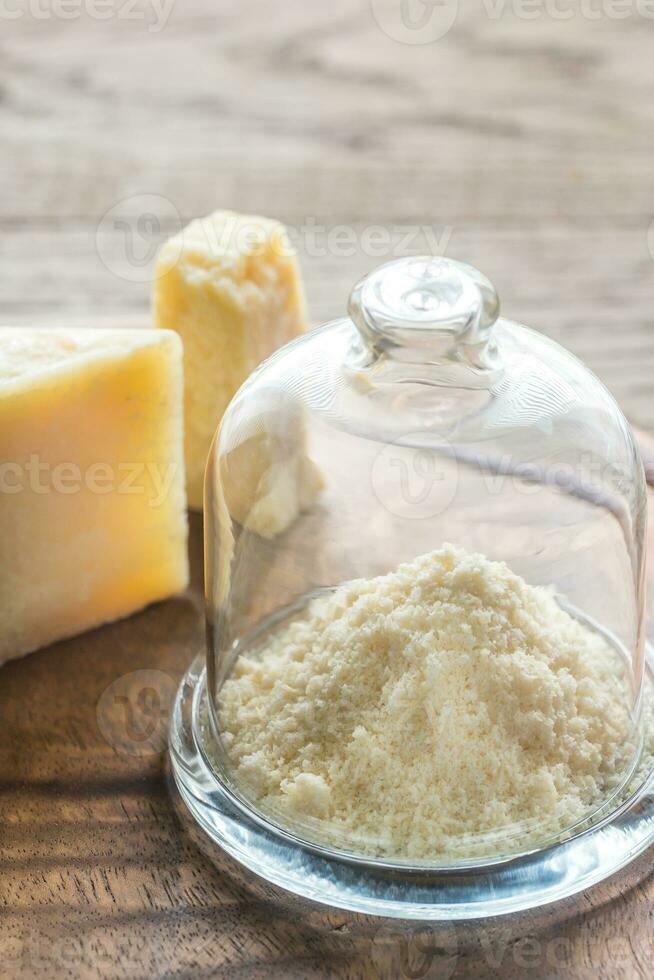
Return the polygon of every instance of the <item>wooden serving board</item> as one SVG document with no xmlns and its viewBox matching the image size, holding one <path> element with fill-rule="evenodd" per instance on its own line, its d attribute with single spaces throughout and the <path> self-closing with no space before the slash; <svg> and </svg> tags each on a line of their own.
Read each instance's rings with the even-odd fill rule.
<svg viewBox="0 0 654 980">
<path fill-rule="evenodd" d="M 190 824 L 171 784 L 164 741 L 171 697 L 186 666 L 203 645 L 201 518 L 192 515 L 190 537 L 192 584 L 184 596 L 152 607 L 139 614 L 7 665 L 0 672 L 0 976 L 5 980 L 51 978 L 194 977 L 291 978 L 513 977 L 604 978 L 648 976 L 654 952 L 650 915 L 654 901 L 653 855 L 649 852 L 623 874 L 577 898 L 541 911 L 479 924 L 424 928 L 330 910 L 279 892 L 216 851 L 208 858 L 201 834 Z M 641 437 L 650 480 L 654 486 L 654 440 Z M 650 539 L 651 565 L 654 569 L 654 540 Z"/>
</svg>

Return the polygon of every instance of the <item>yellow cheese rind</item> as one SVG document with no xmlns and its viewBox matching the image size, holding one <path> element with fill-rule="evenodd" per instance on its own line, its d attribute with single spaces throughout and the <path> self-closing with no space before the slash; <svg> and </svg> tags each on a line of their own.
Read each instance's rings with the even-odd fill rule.
<svg viewBox="0 0 654 980">
<path fill-rule="evenodd" d="M 187 536 L 184 484 L 182 401 L 183 376 L 181 343 L 175 333 L 147 330 L 32 330 L 1 328 L 0 333 L 0 609 L 0 663 L 89 628 L 123 616 L 185 588 L 188 581 Z"/>
<path fill-rule="evenodd" d="M 183 339 L 185 354 L 185 444 L 188 499 L 191 507 L 202 510 L 204 472 L 211 441 L 226 407 L 241 384 L 262 360 L 306 329 L 306 308 L 297 260 L 281 223 L 258 216 L 239 215 L 229 211 L 218 211 L 206 218 L 195 220 L 162 247 L 157 264 L 154 295 L 154 324 L 158 327 L 176 330 Z"/>
</svg>

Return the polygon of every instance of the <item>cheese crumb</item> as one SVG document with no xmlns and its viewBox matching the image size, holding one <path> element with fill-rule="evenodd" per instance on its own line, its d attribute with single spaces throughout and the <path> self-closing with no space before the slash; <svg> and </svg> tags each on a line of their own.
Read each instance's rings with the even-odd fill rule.
<svg viewBox="0 0 654 980">
<path fill-rule="evenodd" d="M 607 642 L 561 608 L 549 589 L 531 587 L 502 563 L 447 545 L 378 578 L 354 581 L 312 601 L 301 618 L 282 628 L 261 648 L 239 658 L 219 695 L 219 719 L 224 747 L 236 779 L 261 807 L 287 821 L 313 824 L 323 840 L 365 852 L 411 859 L 471 857 L 521 849 L 562 831 L 585 818 L 619 788 L 637 751 L 624 662 Z"/>
</svg>

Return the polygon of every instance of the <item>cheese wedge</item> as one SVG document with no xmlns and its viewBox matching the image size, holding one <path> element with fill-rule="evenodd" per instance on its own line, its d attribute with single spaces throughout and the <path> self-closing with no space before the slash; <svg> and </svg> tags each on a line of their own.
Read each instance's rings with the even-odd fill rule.
<svg viewBox="0 0 654 980">
<path fill-rule="evenodd" d="M 183 386 L 182 349 L 177 334 L 146 329 L 32 329 L 0 328 L 0 655 L 0 663 L 99 624 L 123 616 L 185 588 L 188 578 L 182 418 Z"/>
<path fill-rule="evenodd" d="M 232 396 L 257 365 L 279 347 L 306 330 L 305 302 L 297 260 L 281 223 L 258 216 L 239 215 L 229 211 L 218 211 L 206 218 L 194 221 L 163 246 L 158 257 L 154 291 L 154 325 L 178 331 L 183 340 L 185 353 L 185 433 L 187 488 L 190 507 L 202 509 L 204 472 L 212 437 Z"/>
</svg>

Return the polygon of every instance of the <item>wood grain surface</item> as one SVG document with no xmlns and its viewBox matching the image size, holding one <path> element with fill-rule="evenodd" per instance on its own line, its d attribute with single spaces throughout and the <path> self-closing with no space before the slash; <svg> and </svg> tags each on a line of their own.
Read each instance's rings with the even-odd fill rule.
<svg viewBox="0 0 654 980">
<path fill-rule="evenodd" d="M 526 17 L 518 1 L 458 3 L 452 28 L 434 43 L 406 44 L 383 29 L 385 0 L 336 0 L 320 5 L 297 0 L 171 0 L 165 24 L 157 24 L 155 0 L 113 1 L 109 18 L 100 20 L 86 1 L 79 17 L 65 17 L 56 3 L 16 0 L 0 6 L 0 323 L 48 323 L 142 314 L 148 309 L 152 261 L 158 243 L 182 222 L 218 206 L 277 215 L 290 225 L 300 252 L 313 322 L 341 315 L 351 283 L 363 272 L 394 255 L 433 251 L 472 261 L 496 282 L 506 314 L 560 339 L 599 374 L 635 423 L 654 432 L 652 123 L 652 22 L 635 2 L 624 16 L 598 0 L 561 17 L 547 1 Z M 439 977 L 650 978 L 654 959 L 652 854 L 590 894 L 531 915 L 429 931 L 329 910 L 282 895 L 219 854 L 208 854 L 170 787 L 163 741 L 171 694 L 187 663 L 203 645 L 200 520 L 191 520 L 193 584 L 185 596 L 4 667 L 0 672 L 0 979 L 56 978 L 368 978 Z"/>
</svg>

